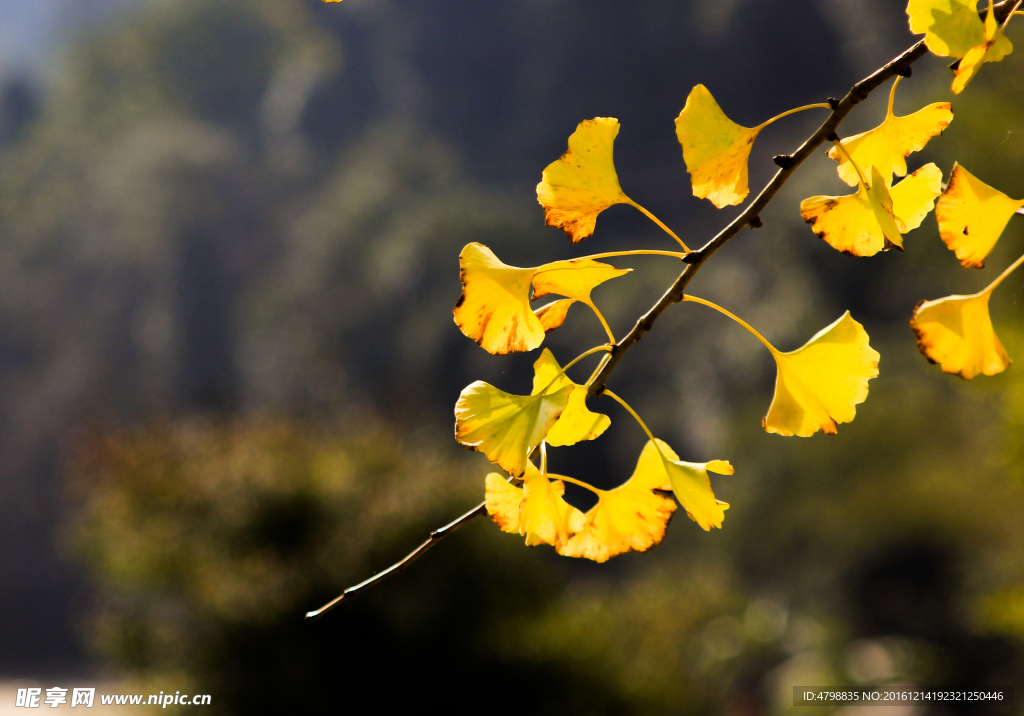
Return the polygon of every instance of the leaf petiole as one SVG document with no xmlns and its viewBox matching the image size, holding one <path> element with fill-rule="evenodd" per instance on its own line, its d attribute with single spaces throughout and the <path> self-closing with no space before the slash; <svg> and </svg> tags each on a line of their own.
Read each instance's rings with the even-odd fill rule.
<svg viewBox="0 0 1024 716">
<path fill-rule="evenodd" d="M 607 322 L 602 314 L 593 302 L 585 302 L 592 309 L 604 328 L 609 339 L 609 344 L 615 344 L 616 340 Z"/>
<path fill-rule="evenodd" d="M 1024 262 L 1024 255 L 1022 255 L 1001 273 L 987 288 L 982 291 L 982 293 L 991 292 L 1006 278 Z"/>
<path fill-rule="evenodd" d="M 556 375 L 541 392 L 541 395 L 545 395 L 552 385 L 562 377 L 566 376 L 566 371 L 571 367 L 584 358 L 595 353 L 602 351 L 610 351 L 613 346 L 609 344 L 603 344 L 588 350 L 581 354 L 559 369 Z"/>
<path fill-rule="evenodd" d="M 583 481 L 570 477 L 562 475 L 552 475 L 553 478 L 577 485 L 591 491 L 600 496 L 606 491 L 594 487 Z"/>
<path fill-rule="evenodd" d="M 831 105 L 827 103 L 816 103 L 795 108 L 782 113 L 764 122 L 753 129 L 759 130 L 773 123 L 778 120 L 795 113 L 817 108 L 832 109 Z"/>
<path fill-rule="evenodd" d="M 767 347 L 772 354 L 776 355 L 778 352 L 762 335 L 747 323 L 729 311 L 709 301 L 690 295 L 684 295 L 683 301 L 695 302 L 709 307 L 731 318 L 745 328 Z"/>
<path fill-rule="evenodd" d="M 693 253 L 680 238 L 669 228 L 655 216 L 646 209 L 632 200 L 629 200 L 624 203 L 628 203 L 636 208 L 649 218 L 678 242 L 686 253 Z"/>
<path fill-rule="evenodd" d="M 854 168 L 857 174 L 860 189 L 867 192 L 867 186 L 868 184 L 861 170 L 846 149 L 840 140 L 836 139 L 833 143 L 839 152 Z"/>
</svg>

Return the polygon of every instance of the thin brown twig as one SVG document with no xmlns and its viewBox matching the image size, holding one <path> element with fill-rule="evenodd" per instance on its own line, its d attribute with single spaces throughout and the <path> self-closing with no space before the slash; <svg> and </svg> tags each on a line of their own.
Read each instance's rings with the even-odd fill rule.
<svg viewBox="0 0 1024 716">
<path fill-rule="evenodd" d="M 594 379 L 589 382 L 588 396 L 603 393 L 607 378 L 626 352 L 653 328 L 654 322 L 668 306 L 682 301 L 685 289 L 707 259 L 745 227 L 760 228 L 762 224 L 759 215 L 793 173 L 838 127 L 851 110 L 884 82 L 898 74 L 908 76 L 911 65 L 927 53 L 925 42 L 921 40 L 871 75 L 854 85 L 842 100 L 829 102 L 835 107 L 822 125 L 792 155 L 777 157 L 776 162 L 782 167 L 746 209 L 703 247 L 687 256 L 687 265 L 661 298 L 605 356 Z M 339 596 L 319 609 L 306 613 L 306 620 L 317 620 L 344 600 L 402 571 L 442 539 L 473 519 L 486 514 L 486 503 L 482 502 L 452 522 L 432 532 L 426 541 L 398 562 L 368 579 L 347 589 Z M 996 17 L 1001 21 L 1010 13 L 1010 0 L 995 4 Z"/>
<path fill-rule="evenodd" d="M 394 575 L 404 572 L 408 566 L 442 539 L 477 517 L 486 514 L 486 503 L 483 502 L 448 524 L 430 533 L 428 539 L 402 559 L 385 570 L 360 583 L 348 588 L 337 597 L 317 610 L 308 612 L 304 617 L 308 620 L 316 620 L 331 610 L 345 599 Z"/>
</svg>

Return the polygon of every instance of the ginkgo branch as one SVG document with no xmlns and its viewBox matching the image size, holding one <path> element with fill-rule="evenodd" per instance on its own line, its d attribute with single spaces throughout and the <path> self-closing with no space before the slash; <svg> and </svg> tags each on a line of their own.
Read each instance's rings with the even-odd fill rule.
<svg viewBox="0 0 1024 716">
<path fill-rule="evenodd" d="M 398 562 L 381 572 L 360 583 L 348 588 L 337 597 L 317 610 L 308 612 L 304 617 L 308 620 L 315 620 L 330 611 L 345 599 L 354 595 L 394 575 L 404 572 L 408 566 L 442 539 L 469 522 L 487 513 L 485 501 L 446 525 L 430 533 L 428 539 Z"/>
<path fill-rule="evenodd" d="M 598 374 L 590 383 L 588 389 L 590 396 L 601 393 L 608 377 L 628 350 L 650 331 L 658 317 L 671 305 L 680 302 L 689 283 L 707 260 L 746 226 L 757 227 L 761 225 L 760 214 L 799 166 L 830 137 L 834 135 L 840 124 L 855 106 L 864 100 L 883 83 L 897 75 L 907 75 L 912 64 L 928 53 L 925 41 L 921 40 L 869 76 L 856 83 L 842 99 L 835 103 L 832 111 L 819 128 L 791 155 L 759 194 L 741 214 L 702 247 L 686 258 L 687 265 L 658 301 L 638 320 L 633 329 L 614 346 Z M 996 13 L 1005 17 L 1013 10 L 1008 0 L 996 5 Z"/>
<path fill-rule="evenodd" d="M 650 331 L 658 317 L 671 305 L 683 301 L 688 284 L 708 259 L 745 227 L 757 228 L 762 225 L 760 214 L 799 166 L 823 143 L 834 135 L 840 124 L 855 106 L 866 99 L 875 89 L 894 76 L 909 76 L 911 65 L 928 52 L 925 42 L 921 40 L 869 76 L 853 85 L 847 94 L 839 101 L 830 100 L 828 106 L 833 110 L 823 123 L 792 155 L 777 157 L 776 162 L 781 168 L 745 210 L 700 249 L 692 252 L 680 238 L 650 212 L 633 202 L 629 202 L 674 238 L 687 253 L 681 257 L 688 264 L 663 295 L 637 322 L 632 330 L 618 342 L 587 353 L 603 349 L 608 351 L 587 383 L 589 395 L 605 394 L 622 404 L 633 416 L 652 440 L 652 434 L 636 413 L 620 398 L 605 388 L 605 381 L 628 350 Z M 316 619 L 332 609 L 346 598 L 372 586 L 395 574 L 399 573 L 439 541 L 473 519 L 487 513 L 485 501 L 450 523 L 431 533 L 427 540 L 401 560 L 385 570 L 362 582 L 347 589 L 335 599 L 317 610 L 307 613 L 306 619 Z M 1013 15 L 1019 14 L 1020 1 L 1005 0 L 993 6 L 997 18 L 1004 23 Z M 1024 262 L 1024 255 L 1008 267 L 996 281 L 1001 281 Z M 595 257 L 639 253 L 656 253 L 675 254 L 667 252 L 642 251 L 598 255 Z"/>
</svg>

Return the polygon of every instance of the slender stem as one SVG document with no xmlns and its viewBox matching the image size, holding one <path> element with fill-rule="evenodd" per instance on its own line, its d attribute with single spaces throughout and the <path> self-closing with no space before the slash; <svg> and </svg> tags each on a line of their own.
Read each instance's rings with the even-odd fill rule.
<svg viewBox="0 0 1024 716">
<path fill-rule="evenodd" d="M 866 191 L 867 189 L 867 181 L 861 170 L 840 140 L 836 139 L 833 143 L 839 152 L 853 167 L 857 173 L 860 189 Z"/>
<path fill-rule="evenodd" d="M 709 301 L 688 294 L 683 297 L 683 301 L 694 302 L 710 307 L 731 318 L 745 328 L 764 344 L 773 355 L 779 353 L 762 335 L 747 323 L 729 311 Z"/>
<path fill-rule="evenodd" d="M 540 446 L 540 473 L 546 475 L 547 473 L 547 460 L 546 441 L 542 440 Z"/>
<path fill-rule="evenodd" d="M 818 108 L 831 109 L 831 105 L 827 103 L 816 103 L 788 110 L 766 121 L 754 128 L 755 129 L 759 130 L 773 123 L 778 120 L 795 113 L 801 112 L 806 110 Z"/>
<path fill-rule="evenodd" d="M 1006 278 L 1024 262 L 1024 255 L 1022 255 L 1001 273 L 987 288 L 982 291 L 982 293 L 991 292 Z"/>
<path fill-rule="evenodd" d="M 621 398 L 614 393 L 607 389 L 603 389 L 602 394 L 612 398 L 625 408 L 634 418 L 648 436 L 651 441 L 657 444 L 653 435 L 646 425 L 636 412 Z"/>
<path fill-rule="evenodd" d="M 609 360 L 611 360 L 611 351 L 614 347 L 610 347 L 609 352 L 604 356 L 602 358 L 598 365 L 588 379 L 586 385 L 590 385 L 600 373 Z"/>
<path fill-rule="evenodd" d="M 566 371 L 571 367 L 584 358 L 594 353 L 601 351 L 610 351 L 615 342 L 613 337 L 610 344 L 603 344 L 588 350 L 574 359 L 564 366 L 560 368 L 555 376 L 545 387 L 539 394 L 546 395 L 547 391 L 563 376 L 567 378 Z"/>
<path fill-rule="evenodd" d="M 692 252 L 681 239 L 669 228 L 655 216 L 646 209 L 632 200 L 628 200 L 628 203 L 637 208 L 678 242 L 685 252 L 690 253 Z"/>
<path fill-rule="evenodd" d="M 385 570 L 345 590 L 336 598 L 315 611 L 308 612 L 304 617 L 308 620 L 316 620 L 331 610 L 345 599 L 386 579 L 391 576 L 404 572 L 408 566 L 442 539 L 469 522 L 487 513 L 486 500 L 443 527 L 430 533 L 429 538 L 404 558 Z"/>
<path fill-rule="evenodd" d="M 564 374 L 564 372 L 584 358 L 597 352 L 606 351 L 610 351 L 612 346 L 608 344 L 604 344 L 590 349 L 581 354 L 565 365 L 562 369 L 562 373 Z"/>
<path fill-rule="evenodd" d="M 1012 17 L 1017 14 L 1024 15 L 1024 12 L 1018 12 L 1017 10 L 1021 5 L 1023 0 L 1019 0 L 1014 6 L 1012 10 L 1008 13 L 1003 22 L 1002 27 L 1005 31 L 1006 24 L 1007 25 Z"/>
<path fill-rule="evenodd" d="M 604 317 L 594 304 L 592 301 L 586 304 L 592 309 L 597 317 L 597 320 L 601 321 L 601 325 L 604 326 L 604 332 L 608 334 L 608 341 L 611 345 L 615 345 L 615 335 L 612 330 L 608 325 L 608 321 L 604 320 Z"/>
<path fill-rule="evenodd" d="M 894 99 L 897 87 L 899 83 L 903 76 L 897 75 L 891 88 L 888 101 L 887 113 L 888 117 L 893 115 Z"/>
<path fill-rule="evenodd" d="M 549 475 L 554 479 L 562 480 L 577 485 L 593 492 L 599 495 L 603 494 L 605 491 L 596 488 L 583 481 L 570 477 L 562 475 Z"/>
<path fill-rule="evenodd" d="M 655 250 L 631 250 L 629 251 L 622 251 L 602 253 L 580 257 L 576 260 L 606 258 L 620 256 L 645 255 L 659 255 L 675 257 L 681 259 L 687 255 L 686 253 L 678 252 Z"/>
</svg>

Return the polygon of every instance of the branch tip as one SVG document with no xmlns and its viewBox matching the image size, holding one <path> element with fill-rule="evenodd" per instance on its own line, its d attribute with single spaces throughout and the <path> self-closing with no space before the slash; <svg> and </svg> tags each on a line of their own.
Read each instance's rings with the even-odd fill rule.
<svg viewBox="0 0 1024 716">
<path fill-rule="evenodd" d="M 756 229 L 757 228 L 761 228 L 763 225 L 763 223 L 759 216 L 754 216 L 748 221 L 748 225 L 752 228 Z"/>
<path fill-rule="evenodd" d="M 907 64 L 897 69 L 897 74 L 905 78 L 910 78 L 913 73 L 912 65 Z"/>
<path fill-rule="evenodd" d="M 839 107 L 840 100 L 834 97 L 830 97 L 826 100 L 833 111 Z"/>
</svg>

